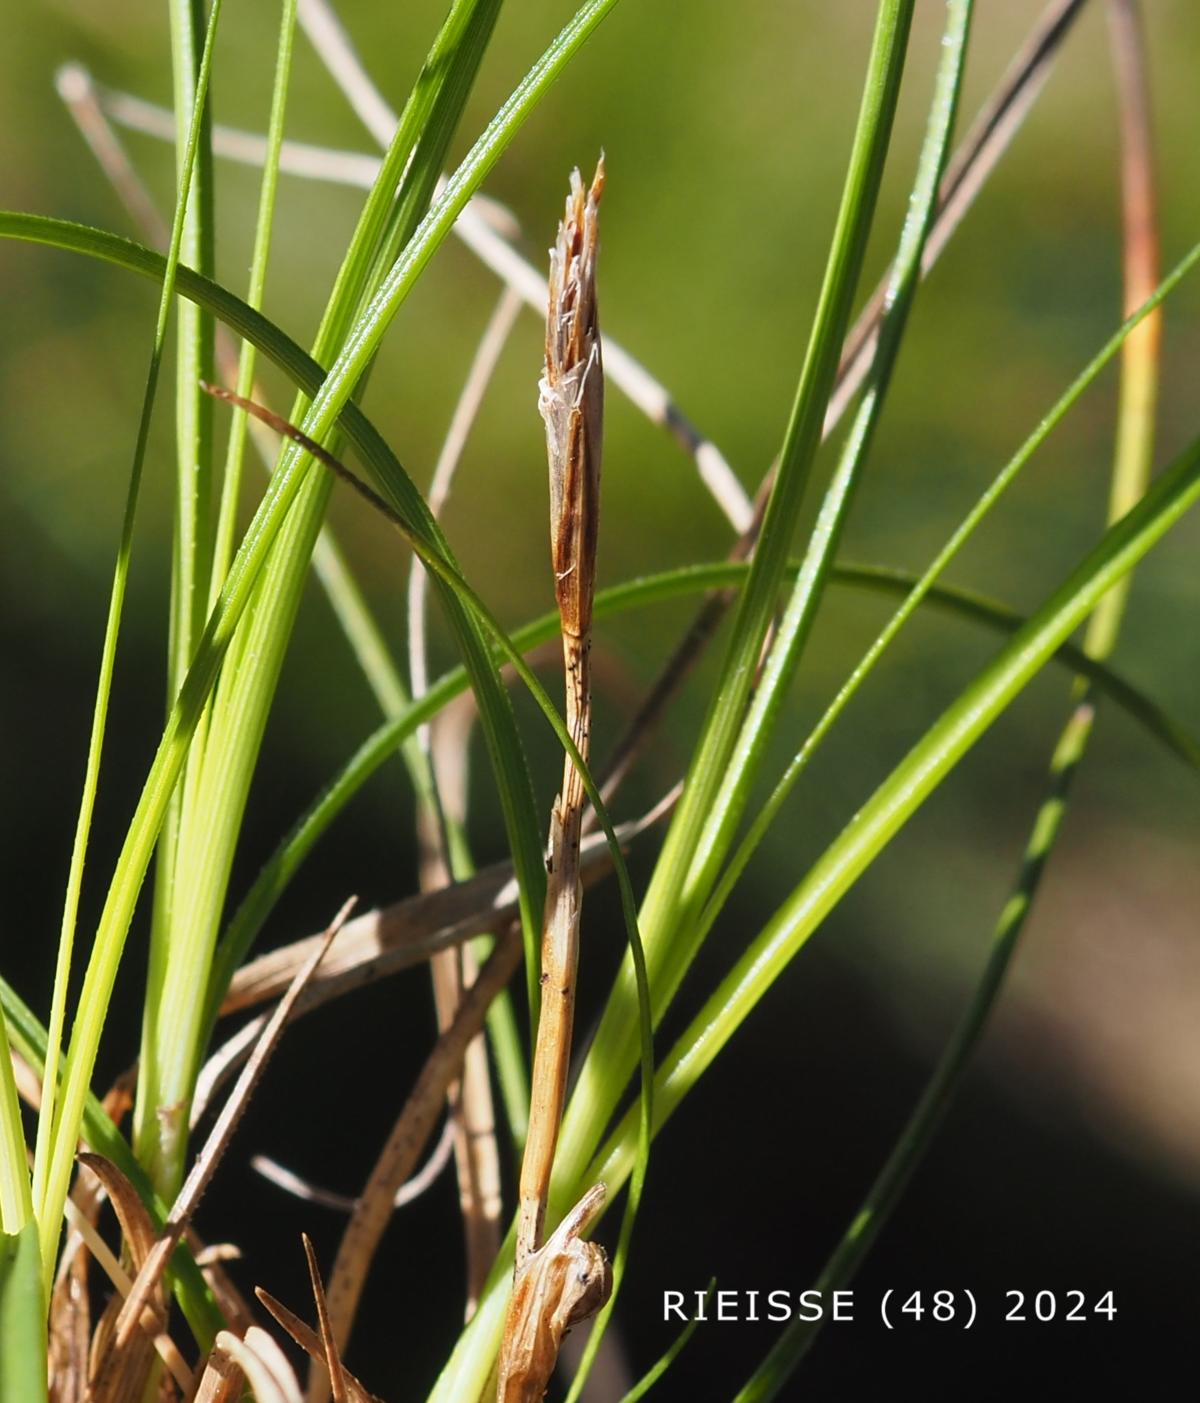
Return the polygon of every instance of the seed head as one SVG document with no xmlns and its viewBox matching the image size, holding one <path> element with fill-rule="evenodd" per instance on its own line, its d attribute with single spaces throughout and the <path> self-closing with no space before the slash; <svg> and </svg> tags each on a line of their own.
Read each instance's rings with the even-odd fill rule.
<svg viewBox="0 0 1200 1403">
<path fill-rule="evenodd" d="M 539 408 L 546 425 L 551 499 L 551 548 L 557 598 L 564 632 L 581 640 L 590 632 L 598 523 L 603 407 L 603 374 L 595 289 L 596 258 L 598 245 L 598 206 L 604 183 L 603 156 L 589 190 L 584 189 L 578 170 L 572 172 L 570 193 L 550 262 L 545 368 L 540 384 Z"/>
</svg>

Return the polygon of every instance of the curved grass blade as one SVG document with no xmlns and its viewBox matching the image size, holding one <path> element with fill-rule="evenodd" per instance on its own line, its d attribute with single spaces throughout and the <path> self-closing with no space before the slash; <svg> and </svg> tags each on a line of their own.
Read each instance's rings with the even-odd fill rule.
<svg viewBox="0 0 1200 1403">
<path fill-rule="evenodd" d="M 757 774 L 791 679 L 795 674 L 824 593 L 825 583 L 872 445 L 920 278 L 922 260 L 935 215 L 938 189 L 946 166 L 965 66 L 973 0 L 948 0 L 946 23 L 926 134 L 887 293 L 866 389 L 817 517 L 799 577 L 781 618 L 729 764 L 721 780 L 695 848 L 688 880 L 701 898 L 709 891 L 749 800 L 751 783 Z M 702 922 L 690 939 L 696 945 L 708 928 Z M 690 957 L 680 952 L 680 976 Z"/>
<path fill-rule="evenodd" d="M 1200 497 L 1200 443 L 1198 439 L 1164 472 L 1135 508 L 1107 531 L 1098 544 L 931 727 L 846 826 L 742 955 L 669 1054 L 656 1077 L 656 1130 L 680 1103 L 747 1015 L 819 925 L 892 838 L 1102 598 L 1168 531 Z M 582 1174 L 602 1177 L 611 1187 L 620 1182 L 631 1151 L 631 1127 L 626 1120 Z"/>
<path fill-rule="evenodd" d="M 210 990 L 209 1027 L 215 1023 L 218 1007 L 235 971 L 244 961 L 281 895 L 312 849 L 370 777 L 397 752 L 407 738 L 470 685 L 465 670 L 458 666 L 435 681 L 424 695 L 370 735 L 278 845 L 233 916 L 217 949 Z M 1085 677 L 1171 754 L 1195 769 L 1200 769 L 1200 741 L 1124 678 L 1067 641 L 1054 654 L 1052 660 L 1071 673 Z M 594 614 L 597 620 L 667 601 L 744 584 L 748 564 L 722 562 L 671 570 L 597 591 Z M 1003 634 L 1014 634 L 1028 622 L 1025 616 L 975 593 L 933 585 L 921 604 L 955 619 Z M 887 596 L 907 596 L 917 578 L 910 573 L 881 567 L 849 564 L 832 567 L 831 583 Z M 512 632 L 512 644 L 524 654 L 555 637 L 558 630 L 557 614 L 549 613 Z M 793 561 L 787 578 L 795 579 L 800 567 Z"/>
<path fill-rule="evenodd" d="M 667 960 L 695 848 L 736 742 L 764 640 L 773 618 L 791 541 L 815 455 L 873 216 L 898 95 L 914 5 L 903 0 L 880 0 L 864 90 L 837 221 L 817 309 L 751 573 L 741 596 L 731 635 L 680 804 L 671 825 L 644 904 L 655 976 L 656 1017 L 662 1012 L 664 989 L 659 967 Z M 596 1065 L 610 1061 L 618 1012 L 615 1000 L 607 1008 L 579 1086 L 589 1088 L 580 1100 L 593 1104 L 591 1081 Z"/>
<path fill-rule="evenodd" d="M 1077 679 L 1073 707 L 1052 755 L 1047 782 L 1013 890 L 998 919 L 982 976 L 932 1075 L 863 1204 L 819 1276 L 816 1288 L 828 1293 L 849 1283 L 920 1165 L 954 1099 L 998 999 L 1066 815 L 1072 781 L 1086 753 L 1096 718 L 1090 684 Z M 1146 77 L 1137 10 L 1129 0 L 1119 0 L 1109 9 L 1123 140 L 1125 310 L 1134 310 L 1158 282 L 1158 238 Z M 1109 521 L 1116 521 L 1145 492 L 1152 462 L 1161 337 L 1161 313 L 1154 313 L 1124 342 Z M 820 1326 L 798 1319 L 786 1328 L 740 1393 L 736 1403 L 764 1403 L 775 1396 L 816 1340 Z M 1115 644 L 1132 577 L 1129 573 L 1099 602 L 1084 639 L 1090 657 L 1105 658 Z"/>
</svg>

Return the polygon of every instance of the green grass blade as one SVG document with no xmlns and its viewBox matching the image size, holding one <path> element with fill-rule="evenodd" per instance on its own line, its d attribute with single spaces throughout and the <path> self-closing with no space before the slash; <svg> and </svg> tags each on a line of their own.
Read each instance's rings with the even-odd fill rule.
<svg viewBox="0 0 1200 1403">
<path fill-rule="evenodd" d="M 131 1148 L 97 1099 L 89 1092 L 85 1098 L 81 1121 L 81 1138 L 89 1147 L 112 1161 L 131 1183 L 141 1198 L 156 1226 L 161 1227 L 166 1222 L 168 1207 L 156 1194 L 144 1171 L 135 1159 Z M 225 1322 L 203 1277 L 185 1245 L 181 1245 L 172 1260 L 171 1272 L 174 1288 L 186 1320 L 201 1351 L 207 1352 Z M 11 986 L 0 976 L 0 1007 L 11 1034 L 11 1043 L 38 1076 L 43 1075 L 46 1064 L 47 1034 L 32 1012 Z M 65 1064 L 60 1058 L 60 1075 Z"/>
<path fill-rule="evenodd" d="M 882 0 L 878 7 L 874 37 L 852 151 L 818 306 L 781 452 L 779 469 L 765 516 L 750 578 L 743 592 L 697 753 L 647 898 L 648 924 L 657 940 L 660 926 L 667 932 L 684 888 L 699 835 L 736 741 L 764 639 L 773 617 L 793 534 L 819 442 L 826 404 L 831 390 L 872 221 L 900 85 L 913 6 L 896 0 Z M 661 1011 L 661 994 L 656 977 L 656 1010 Z M 655 949 L 651 958 L 660 963 L 663 953 Z M 606 1042 L 604 1025 L 598 1036 L 601 1046 Z"/>
<path fill-rule="evenodd" d="M 18 1233 L 33 1220 L 33 1205 L 24 1129 L 12 1062 L 6 1019 L 0 1006 L 0 1232 L 11 1235 Z"/>
<path fill-rule="evenodd" d="M 212 459 L 212 408 L 198 388 L 201 381 L 212 377 L 213 327 L 210 314 L 190 303 L 181 307 L 177 321 L 176 432 L 178 475 L 172 585 L 172 613 L 169 650 L 168 706 L 182 683 L 206 615 L 207 578 L 211 555 Z M 206 26 L 203 0 L 169 0 L 178 176 L 186 205 L 179 256 L 186 265 L 207 276 L 214 270 L 215 227 L 211 132 L 205 63 L 211 66 L 211 49 L 206 57 Z"/>
<path fill-rule="evenodd" d="M 876 791 L 812 868 L 737 962 L 662 1064 L 656 1082 L 656 1129 L 677 1106 L 773 982 L 839 900 L 965 754 L 1091 611 L 1099 599 L 1141 559 L 1200 497 L 1200 444 L 1198 440 L 1161 476 L 1139 504 L 1105 534 L 1101 541 L 943 714 Z M 621 1126 L 585 1174 L 600 1175 L 610 1184 L 619 1183 L 631 1155 L 632 1126 Z"/>
<path fill-rule="evenodd" d="M 181 1179 L 186 1142 L 186 1108 L 202 1055 L 203 1006 L 194 991 L 207 986 L 212 953 L 255 762 L 331 487 L 326 475 L 309 470 L 266 563 L 251 611 L 235 636 L 214 700 L 200 776 L 181 831 L 176 883 L 180 893 L 179 917 L 168 935 L 169 956 L 160 956 L 161 978 L 150 980 L 135 1134 L 137 1152 L 168 1192 Z M 407 239 L 420 206 L 409 198 L 413 189 L 430 189 L 494 25 L 499 0 L 456 0 L 421 74 L 379 181 L 368 199 L 316 339 L 317 358 L 336 354 L 370 287 L 370 269 L 388 254 L 387 241 Z M 397 169 L 400 173 L 400 204 L 409 210 L 409 225 L 399 224 L 389 214 Z M 522 766 L 511 766 L 517 780 L 524 774 Z M 531 792 L 527 827 L 533 828 Z"/>
<path fill-rule="evenodd" d="M 198 383 L 213 373 L 213 324 L 211 316 L 194 304 L 183 303 L 177 314 L 175 408 L 176 473 L 167 656 L 166 706 L 168 710 L 183 679 L 204 620 L 210 556 L 212 489 L 212 405 L 205 403 Z M 203 0 L 169 0 L 175 153 L 184 209 L 180 260 L 209 277 L 215 268 L 215 192 L 207 82 L 199 83 L 205 25 Z M 156 932 L 169 925 L 174 881 L 175 847 L 181 796 L 174 796 L 156 858 L 153 925 Z M 201 115 L 193 153 L 189 153 L 189 119 L 195 106 Z"/>
<path fill-rule="evenodd" d="M 258 310 L 262 306 L 272 234 L 296 21 L 296 0 L 283 0 L 276 52 L 276 61 L 247 297 L 247 303 Z M 230 428 L 209 580 L 209 594 L 205 617 L 213 609 L 226 576 L 234 547 L 237 511 L 247 439 L 248 419 L 243 411 L 235 411 Z M 257 350 L 252 343 L 243 342 L 239 357 L 236 387 L 239 394 L 250 397 L 253 389 Z M 211 413 L 210 397 L 202 395 Z"/>
<path fill-rule="evenodd" d="M 967 1006 L 905 1126 L 859 1210 L 819 1276 L 816 1287 L 826 1294 L 849 1284 L 935 1138 L 993 1012 L 1065 820 L 1072 782 L 1089 744 L 1096 717 L 1089 684 L 1079 678 L 1071 712 L 1052 754 L 1048 777 L 1013 890 L 997 919 L 985 967 Z M 1125 303 L 1133 307 L 1158 279 L 1158 254 L 1144 59 L 1136 12 L 1124 5 L 1114 8 L 1114 48 L 1122 99 L 1125 206 Z M 1145 493 L 1152 465 L 1161 337 L 1160 315 L 1154 314 L 1122 346 L 1121 385 L 1109 511 L 1109 522 L 1115 522 Z M 782 1333 L 738 1397 L 738 1403 L 762 1403 L 775 1396 L 818 1337 L 819 1323 L 796 1319 Z M 1128 573 L 1100 601 L 1089 621 L 1084 643 L 1089 655 L 1103 660 L 1115 645 L 1133 572 Z"/>
<path fill-rule="evenodd" d="M 71 858 L 57 958 L 51 1017 L 52 1066 L 61 1046 L 73 944 L 88 840 L 97 789 L 110 692 L 131 553 L 134 523 L 162 355 L 182 247 L 189 182 L 199 146 L 217 24 L 220 16 L 220 0 L 213 0 L 185 151 L 169 249 L 163 264 L 162 288 L 133 457 L 106 624 L 84 783 Z M 50 1161 L 57 1151 L 56 1084 L 51 1077 L 44 1087 L 36 1141 L 33 1192 L 42 1240 L 45 1285 L 48 1290 L 58 1238 L 61 1203 L 47 1223 L 46 1198 Z M 103 1011 L 80 1005 L 80 1016 L 103 1019 Z"/>
<path fill-rule="evenodd" d="M 48 1396 L 46 1308 L 41 1276 L 39 1242 L 36 1226 L 31 1219 L 16 1235 L 0 1231 L 0 1403 L 45 1403 Z"/>
<path fill-rule="evenodd" d="M 798 580 L 781 619 L 736 745 L 695 847 L 689 879 L 698 902 L 709 893 L 747 805 L 751 789 L 822 600 L 825 584 L 880 418 L 921 275 L 922 260 L 936 212 L 937 195 L 948 156 L 964 71 L 972 10 L 971 0 L 949 0 L 941 54 L 924 142 L 886 297 L 884 314 L 864 395 L 818 515 Z M 690 959 L 686 947 L 677 952 L 678 980 Z M 701 923 L 689 936 L 694 949 L 709 927 Z"/>
</svg>

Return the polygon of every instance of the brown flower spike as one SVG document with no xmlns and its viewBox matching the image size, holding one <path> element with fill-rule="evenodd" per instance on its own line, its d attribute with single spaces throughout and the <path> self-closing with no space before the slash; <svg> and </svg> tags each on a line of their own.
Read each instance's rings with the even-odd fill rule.
<svg viewBox="0 0 1200 1403">
<path fill-rule="evenodd" d="M 543 1397 L 566 1329 L 598 1311 L 612 1286 L 602 1248 L 578 1240 L 603 1203 L 603 1186 L 594 1186 L 543 1247 L 542 1232 L 571 1054 L 581 904 L 580 837 L 585 794 L 579 774 L 568 756 L 551 818 L 546 902 L 541 949 L 541 1005 L 533 1063 L 530 1120 L 520 1180 L 515 1274 L 500 1361 L 499 1403 L 530 1403 Z M 598 528 L 603 398 L 603 377 L 595 291 L 599 201 L 605 179 L 602 159 L 587 191 L 576 170 L 550 265 L 545 371 L 540 384 L 539 407 L 546 426 L 549 465 L 551 553 L 564 656 L 567 725 L 580 755 L 587 760 L 590 725 L 590 637 Z"/>
<path fill-rule="evenodd" d="M 595 291 L 599 201 L 605 184 L 603 158 L 586 193 L 577 170 L 572 173 L 571 192 L 550 261 L 545 368 L 539 387 L 539 410 L 545 422 L 549 465 L 551 546 L 556 592 L 564 639 L 586 640 L 590 631 L 599 516 L 599 493 L 604 385 Z"/>
</svg>

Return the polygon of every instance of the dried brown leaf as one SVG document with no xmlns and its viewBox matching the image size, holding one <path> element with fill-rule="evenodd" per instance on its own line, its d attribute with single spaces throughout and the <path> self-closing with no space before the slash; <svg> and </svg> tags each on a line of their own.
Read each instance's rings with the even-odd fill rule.
<svg viewBox="0 0 1200 1403">
<path fill-rule="evenodd" d="M 321 1338 L 313 1329 L 263 1288 L 256 1288 L 256 1295 L 264 1307 L 300 1348 L 304 1350 L 316 1364 L 325 1364 L 325 1353 Z M 343 1366 L 342 1373 L 348 1392 L 349 1403 L 383 1403 L 368 1390 Z"/>
</svg>

